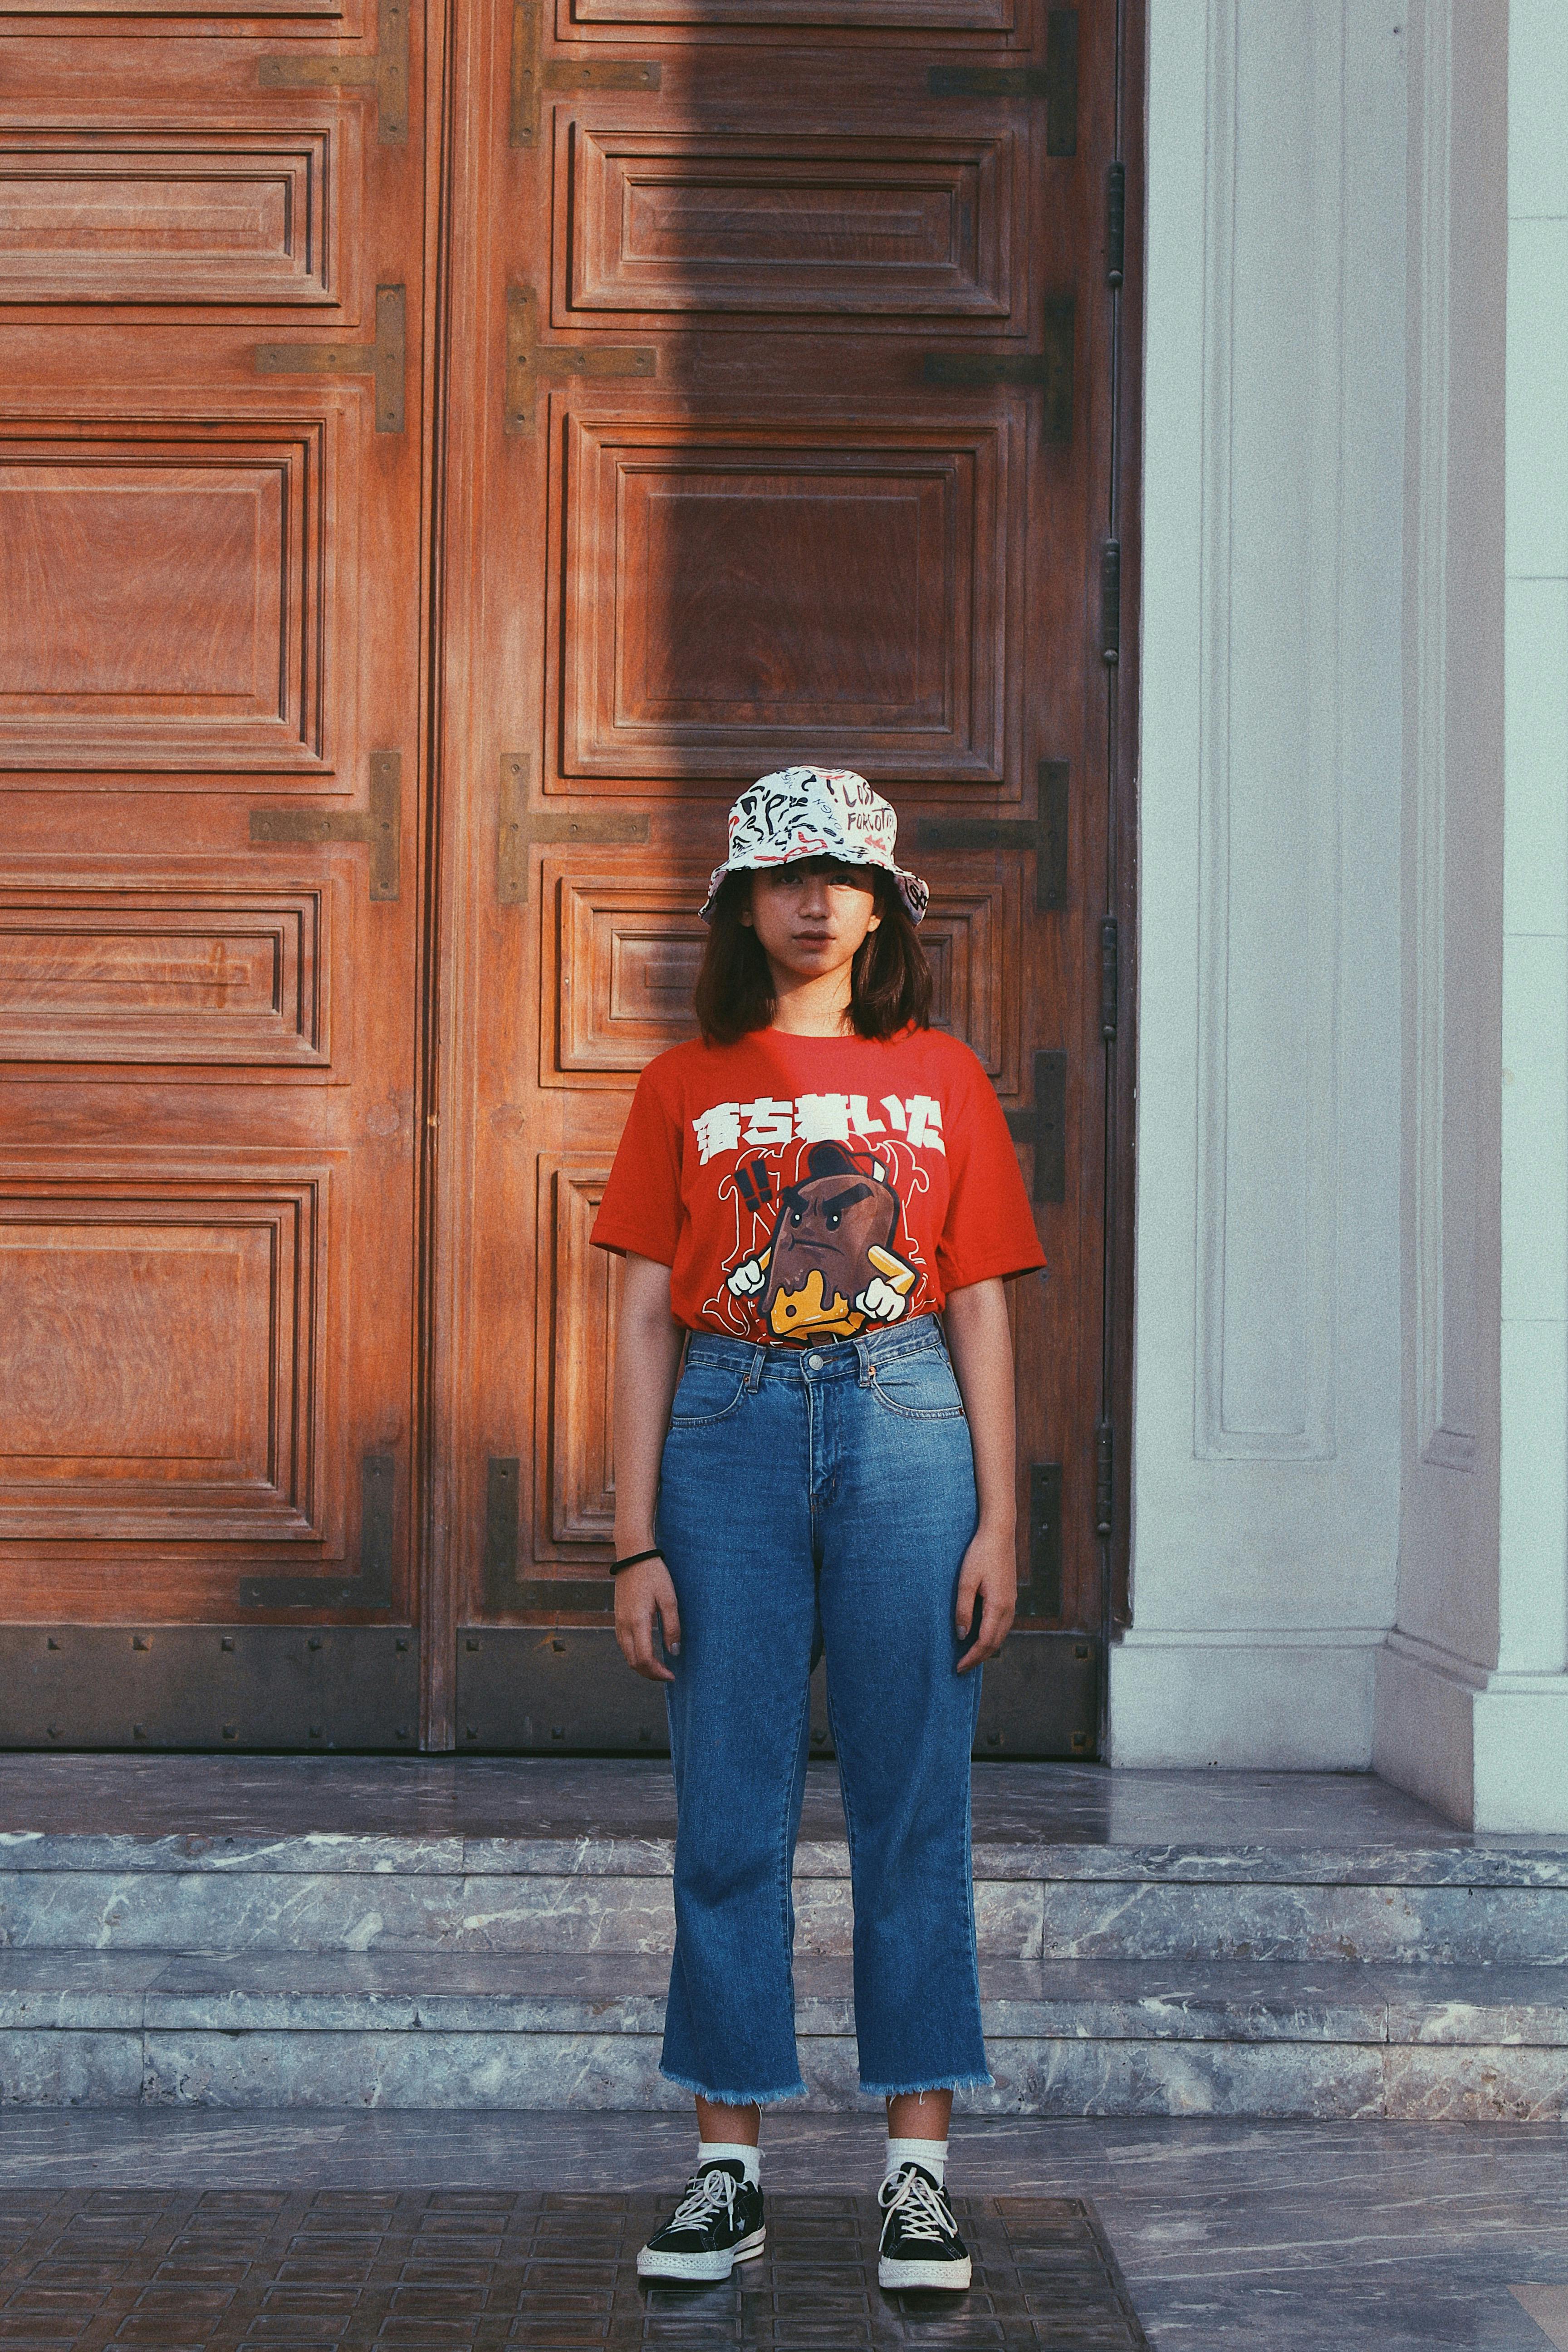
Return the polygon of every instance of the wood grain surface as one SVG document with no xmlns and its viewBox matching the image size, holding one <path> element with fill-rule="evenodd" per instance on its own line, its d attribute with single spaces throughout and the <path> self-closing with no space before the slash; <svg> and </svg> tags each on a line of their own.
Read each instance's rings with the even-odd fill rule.
<svg viewBox="0 0 1568 2352">
<path fill-rule="evenodd" d="M 1041 1623 L 1096 1633 L 1104 1617 L 1094 1428 L 1126 1371 L 1131 1055 L 1101 1037 L 1100 919 L 1131 905 L 1127 685 L 1100 646 L 1100 541 L 1122 529 L 1127 635 L 1135 637 L 1135 516 L 1119 521 L 1136 419 L 1136 369 L 1115 370 L 1104 192 L 1138 68 L 1136 7 L 1082 0 L 219 0 L 174 17 L 149 0 L 0 9 L 8 110 L 0 151 L 0 1618 L 209 1624 L 311 1615 L 304 1577 L 321 1580 L 323 1622 L 418 1626 L 427 1682 L 421 1738 L 449 1746 L 460 1630 L 482 1623 L 489 1464 L 519 1463 L 517 1590 L 602 1584 L 602 1607 L 501 1616 L 515 1625 L 603 1616 L 613 1495 L 607 1375 L 619 1276 L 586 1242 L 638 1069 L 689 1030 L 704 880 L 739 786 L 790 759 L 856 765 L 894 799 L 906 860 L 929 877 L 938 1020 L 974 1045 L 1032 1163 L 1037 1055 L 1066 1055 L 1064 1197 L 1037 1204 L 1051 1267 L 1011 1294 L 1022 1395 L 1021 1501 L 1034 1465 L 1061 1465 L 1062 1609 Z M 393 1607 L 353 1608 L 367 1461 L 395 1463 Z M 370 771 L 396 755 L 395 853 L 376 837 Z M 1048 894 L 1035 872 L 1066 812 Z"/>
<path fill-rule="evenodd" d="M 380 136 L 374 58 L 385 27 L 362 0 L 167 11 L 94 3 L 92 11 L 0 12 L 7 105 L 0 157 L 0 1613 L 16 1622 L 232 1623 L 302 1613 L 247 1607 L 247 1579 L 356 1579 L 366 1456 L 395 1461 L 394 1621 L 414 1617 L 422 814 L 426 802 L 431 179 L 422 13 L 412 25 L 415 131 L 404 144 Z M 371 903 L 364 846 L 334 841 L 252 844 L 253 813 L 363 811 L 374 751 L 402 753 L 401 897 Z M 261 373 L 258 348 L 284 339 L 311 354 L 375 344 L 385 285 L 405 289 L 405 430 L 376 430 L 376 382 L 353 368 Z M 329 46 L 352 79 L 321 87 L 268 86 L 268 61 L 321 62 Z M 389 1622 L 385 1602 L 353 1608 L 325 1619 Z"/>
</svg>

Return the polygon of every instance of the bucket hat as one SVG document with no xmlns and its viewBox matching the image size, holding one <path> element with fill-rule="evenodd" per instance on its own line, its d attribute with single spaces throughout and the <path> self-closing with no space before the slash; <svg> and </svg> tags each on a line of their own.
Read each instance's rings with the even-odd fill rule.
<svg viewBox="0 0 1568 2352">
<path fill-rule="evenodd" d="M 930 897 L 926 882 L 896 864 L 897 815 L 891 805 L 856 772 L 795 766 L 764 775 L 739 796 L 729 813 L 727 860 L 713 870 L 700 917 L 709 921 L 721 883 L 728 873 L 773 867 L 810 857 L 829 856 L 851 865 L 878 866 L 892 875 L 912 923 L 921 922 Z"/>
</svg>

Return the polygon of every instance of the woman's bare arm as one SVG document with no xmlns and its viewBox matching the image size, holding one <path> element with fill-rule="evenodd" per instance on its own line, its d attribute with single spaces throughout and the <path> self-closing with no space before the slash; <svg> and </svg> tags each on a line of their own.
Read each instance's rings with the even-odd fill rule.
<svg viewBox="0 0 1568 2352">
<path fill-rule="evenodd" d="M 970 1423 L 978 1500 L 978 1526 L 963 1559 L 957 1592 L 956 1621 L 961 1639 L 968 1636 L 977 1600 L 984 1610 L 976 1639 L 957 1664 L 961 1674 L 997 1654 L 1013 1622 L 1016 1601 L 1016 1428 L 1013 1352 L 1004 1283 L 998 1278 L 965 1286 L 949 1293 L 943 1313 L 949 1349 Z"/>
<path fill-rule="evenodd" d="M 649 1549 L 656 1543 L 655 1518 L 659 1465 L 678 1378 L 684 1334 L 670 1307 L 670 1269 L 656 1261 L 626 1254 L 618 1322 L 614 1410 L 614 1448 L 616 1495 L 615 1549 L 617 1559 Z M 674 1654 L 679 1646 L 679 1612 L 674 1587 L 663 1560 L 655 1559 L 621 1572 L 616 1580 L 616 1630 L 617 1642 L 629 1664 L 647 1679 L 667 1682 L 674 1678 L 655 1654 L 654 1617 L 661 1622 L 666 1649 Z"/>
</svg>

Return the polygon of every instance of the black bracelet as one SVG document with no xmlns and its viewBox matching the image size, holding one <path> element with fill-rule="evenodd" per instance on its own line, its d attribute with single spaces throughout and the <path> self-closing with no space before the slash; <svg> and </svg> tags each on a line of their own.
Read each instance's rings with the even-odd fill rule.
<svg viewBox="0 0 1568 2352">
<path fill-rule="evenodd" d="M 611 1565 L 611 1575 L 616 1575 L 626 1569 L 655 1558 L 663 1559 L 662 1548 L 655 1547 L 613 1561 Z"/>
</svg>

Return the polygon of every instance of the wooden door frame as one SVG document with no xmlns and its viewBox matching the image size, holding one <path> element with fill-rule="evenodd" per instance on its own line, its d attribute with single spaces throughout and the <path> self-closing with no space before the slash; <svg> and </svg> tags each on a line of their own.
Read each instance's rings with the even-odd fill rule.
<svg viewBox="0 0 1568 2352">
<path fill-rule="evenodd" d="M 1147 192 L 1146 111 L 1149 0 L 1118 0 L 1117 153 L 1125 167 L 1124 280 L 1116 300 L 1110 531 L 1121 547 L 1120 656 L 1110 671 L 1107 719 L 1109 788 L 1105 909 L 1119 926 L 1118 1034 L 1107 1049 L 1106 1084 L 1104 1392 L 1112 1434 L 1111 1534 L 1104 1553 L 1100 1749 L 1107 1752 L 1110 1648 L 1132 1623 L 1131 1562 L 1135 1241 L 1138 966 L 1138 890 L 1144 305 Z"/>
<path fill-rule="evenodd" d="M 454 961 L 443 950 L 458 929 L 452 895 L 471 866 L 470 814 L 475 800 L 445 734 L 448 668 L 466 657 L 460 621 L 448 618 L 465 593 L 443 560 L 451 528 L 448 502 L 454 427 L 452 353 L 478 322 L 462 310 L 463 283 L 453 265 L 458 149 L 469 126 L 457 119 L 466 86 L 456 49 L 460 37 L 479 44 L 475 72 L 500 70 L 499 9 L 458 16 L 443 0 L 432 0 L 428 31 L 428 121 L 438 133 L 427 251 L 435 296 L 431 341 L 432 429 L 426 464 L 429 593 L 424 953 L 420 1018 L 417 1424 L 413 1450 L 415 1564 L 421 1601 L 420 1748 L 434 1753 L 455 1748 L 462 1494 L 447 1433 L 454 1428 L 463 1315 L 458 1280 L 470 1203 L 462 1193 L 468 1168 L 458 1158 L 460 1076 L 446 1045 L 462 1033 Z M 1120 543 L 1120 647 L 1107 671 L 1107 863 L 1102 909 L 1118 925 L 1119 991 L 1115 1037 L 1107 1043 L 1102 1097 L 1104 1151 L 1100 1413 L 1111 1431 L 1111 1533 L 1101 1544 L 1100 1751 L 1105 1753 L 1110 1644 L 1131 1623 L 1131 1533 L 1135 1177 L 1139 660 L 1148 0 L 1116 0 L 1116 152 L 1125 167 L 1124 278 L 1111 303 L 1111 402 L 1091 429 L 1107 436 L 1102 537 Z M 1100 592 L 1098 580 L 1085 580 L 1086 603 Z"/>
<path fill-rule="evenodd" d="M 452 929 L 447 899 L 459 862 L 451 857 L 445 727 L 449 635 L 447 625 L 447 494 L 450 460 L 451 356 L 457 320 L 451 252 L 454 216 L 458 15 L 455 0 L 428 0 L 426 110 L 437 200 L 427 213 L 427 266 L 431 289 L 428 375 L 432 428 L 426 452 L 428 603 L 427 686 L 424 699 L 426 783 L 422 854 L 424 944 L 418 1049 L 416 1429 L 411 1452 L 413 1560 L 420 1633 L 419 1746 L 422 1752 L 444 1752 L 456 1746 L 453 1693 L 457 1606 L 454 1534 L 458 1502 L 440 1438 L 452 1423 L 449 1289 L 459 1255 L 442 1205 L 454 1192 L 448 1106 L 453 1079 L 443 1045 L 455 1034 L 451 966 L 442 949 Z"/>
</svg>

